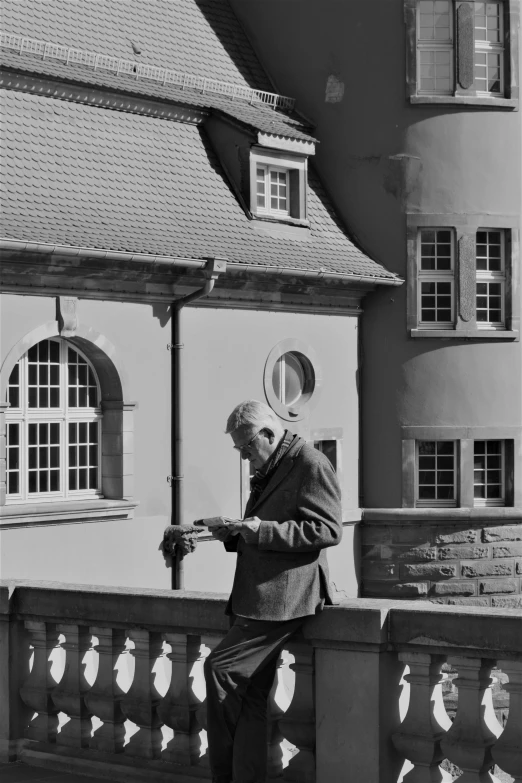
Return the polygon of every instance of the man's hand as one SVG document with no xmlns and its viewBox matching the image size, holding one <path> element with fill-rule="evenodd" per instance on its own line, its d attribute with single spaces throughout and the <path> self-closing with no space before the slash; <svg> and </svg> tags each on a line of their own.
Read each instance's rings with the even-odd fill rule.
<svg viewBox="0 0 522 783">
<path fill-rule="evenodd" d="M 246 543 L 257 543 L 258 537 L 258 533 L 261 520 L 256 517 L 252 517 L 242 520 L 232 520 L 227 523 L 227 530 L 234 531 L 232 534 L 239 534 L 242 536 Z"/>
<path fill-rule="evenodd" d="M 229 540 L 233 536 L 239 535 L 236 531 L 231 531 L 228 525 L 224 525 L 222 526 L 209 528 L 211 533 L 214 538 L 222 542 Z"/>
</svg>

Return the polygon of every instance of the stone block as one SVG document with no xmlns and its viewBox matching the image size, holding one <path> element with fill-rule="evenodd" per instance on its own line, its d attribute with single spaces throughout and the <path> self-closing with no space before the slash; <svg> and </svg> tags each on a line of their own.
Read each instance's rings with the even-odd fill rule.
<svg viewBox="0 0 522 783">
<path fill-rule="evenodd" d="M 491 602 L 492 606 L 502 608 L 518 608 L 522 607 L 522 596 L 504 597 L 495 597 L 495 596 L 491 598 Z"/>
<path fill-rule="evenodd" d="M 363 592 L 365 597 L 376 597 L 385 598 L 392 597 L 409 598 L 426 597 L 428 592 L 428 584 L 424 582 L 406 583 L 394 584 L 383 581 L 381 582 L 364 582 L 364 588 Z"/>
<path fill-rule="evenodd" d="M 360 528 L 363 545 L 391 544 L 391 529 L 387 526 L 382 526 L 362 524 Z"/>
<path fill-rule="evenodd" d="M 476 543 L 478 536 L 478 531 L 474 529 L 455 529 L 447 530 L 440 530 L 436 532 L 435 539 L 435 543 L 440 544 Z"/>
<path fill-rule="evenodd" d="M 512 561 L 504 562 L 484 561 L 486 562 L 470 563 L 472 564 L 464 563 L 461 566 L 461 575 L 468 578 L 474 578 L 484 576 L 513 576 L 514 565 Z"/>
<path fill-rule="evenodd" d="M 444 595 L 448 596 L 452 595 L 459 596 L 472 596 L 476 595 L 476 584 L 470 581 L 471 582 L 448 581 L 450 582 L 445 582 L 437 583 L 432 586 L 432 590 L 435 595 Z"/>
<path fill-rule="evenodd" d="M 389 579 L 397 581 L 399 574 L 399 566 L 393 563 L 375 562 L 363 562 L 362 569 L 363 578 L 368 579 L 378 580 L 382 579 L 389 580 Z"/>
<path fill-rule="evenodd" d="M 457 576 L 457 566 L 454 564 L 428 563 L 422 564 L 401 564 L 400 569 L 400 575 L 401 579 L 421 578 L 433 580 L 448 579 Z"/>
<path fill-rule="evenodd" d="M 515 561 L 515 573 L 518 575 L 522 575 L 522 560 L 520 559 L 519 559 Z"/>
<path fill-rule="evenodd" d="M 494 546 L 492 548 L 492 554 L 493 558 L 504 558 L 522 556 L 522 543 L 512 543 L 510 544 L 506 544 Z"/>
<path fill-rule="evenodd" d="M 476 598 L 478 597 L 465 598 L 447 598 L 447 605 L 458 605 L 481 606 L 489 606 L 490 599 L 486 597 Z"/>
<path fill-rule="evenodd" d="M 416 546 L 428 545 L 431 541 L 433 532 L 431 527 L 427 526 L 424 522 L 420 522 L 412 521 L 406 525 L 394 526 L 391 530 L 391 539 L 390 543 L 397 544 L 408 544 Z"/>
<path fill-rule="evenodd" d="M 482 531 L 482 541 L 485 542 L 510 541 L 522 541 L 522 525 L 505 525 L 493 527 L 485 528 Z"/>
<path fill-rule="evenodd" d="M 517 593 L 517 581 L 513 579 L 492 579 L 479 582 L 479 593 L 482 595 L 487 594 L 492 595 L 500 593 Z"/>
<path fill-rule="evenodd" d="M 391 557 L 396 560 L 402 562 L 429 562 L 437 559 L 437 548 L 425 545 L 419 547 L 397 546 L 391 548 L 392 553 Z"/>
<path fill-rule="evenodd" d="M 466 560 L 473 559 L 488 558 L 489 554 L 489 546 L 462 546 L 456 545 L 439 548 L 438 554 L 440 560 Z"/>
</svg>

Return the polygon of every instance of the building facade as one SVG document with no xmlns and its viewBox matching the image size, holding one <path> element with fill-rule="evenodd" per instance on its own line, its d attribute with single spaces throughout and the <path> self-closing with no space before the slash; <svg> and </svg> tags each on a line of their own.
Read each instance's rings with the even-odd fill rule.
<svg viewBox="0 0 522 783">
<path fill-rule="evenodd" d="M 401 290 L 379 292 L 368 298 L 362 322 L 362 351 L 363 593 L 369 596 L 395 596 L 484 605 L 519 605 L 521 566 L 521 402 L 519 248 L 520 213 L 519 8 L 518 1 L 470 2 L 405 0 L 314 4 L 301 1 L 298 16 L 292 3 L 234 2 L 233 6 L 280 87 L 295 94 L 304 113 L 314 118 L 322 142 L 316 161 L 343 218 L 366 251 L 408 281 Z"/>
</svg>

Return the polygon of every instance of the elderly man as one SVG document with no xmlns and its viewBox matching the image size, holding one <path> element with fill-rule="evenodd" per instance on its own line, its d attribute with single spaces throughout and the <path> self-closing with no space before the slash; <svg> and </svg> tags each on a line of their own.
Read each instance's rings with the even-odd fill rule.
<svg viewBox="0 0 522 783">
<path fill-rule="evenodd" d="M 284 644 L 306 618 L 319 612 L 325 604 L 333 604 L 325 548 L 339 544 L 342 535 L 340 490 L 336 475 L 329 460 L 301 438 L 284 429 L 277 417 L 267 405 L 257 401 L 245 401 L 237 406 L 228 419 L 226 432 L 231 435 L 234 447 L 257 470 L 251 481 L 251 492 L 243 521 L 213 518 L 210 528 L 229 552 L 237 552 L 236 572 L 227 610 L 233 622 L 227 635 L 208 657 L 205 664 L 207 688 L 207 726 L 210 762 L 214 783 L 264 783 L 266 778 L 267 738 L 267 700 L 274 678 L 278 656 Z"/>
</svg>

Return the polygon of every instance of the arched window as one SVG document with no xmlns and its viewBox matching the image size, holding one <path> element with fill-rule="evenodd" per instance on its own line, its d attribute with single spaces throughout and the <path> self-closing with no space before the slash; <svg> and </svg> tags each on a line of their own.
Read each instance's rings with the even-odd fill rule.
<svg viewBox="0 0 522 783">
<path fill-rule="evenodd" d="M 101 429 L 102 419 L 100 387 L 94 370 L 88 359 L 77 348 L 60 338 L 44 339 L 30 348 L 15 365 L 9 378 L 7 399 L 10 404 L 6 414 L 7 438 L 7 503 L 64 499 L 72 500 L 101 496 Z"/>
</svg>

